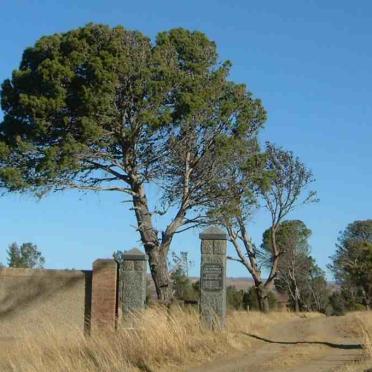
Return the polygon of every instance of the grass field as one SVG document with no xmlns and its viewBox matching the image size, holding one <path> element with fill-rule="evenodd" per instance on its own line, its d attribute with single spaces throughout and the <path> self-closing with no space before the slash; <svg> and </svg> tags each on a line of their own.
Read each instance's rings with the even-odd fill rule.
<svg viewBox="0 0 372 372">
<path fill-rule="evenodd" d="M 288 323 L 288 325 L 310 320 L 314 318 L 326 318 L 319 314 L 297 314 L 282 312 L 274 312 L 266 315 L 255 312 L 233 312 L 228 315 L 227 327 L 224 331 L 212 332 L 201 327 L 198 313 L 193 310 L 186 311 L 176 307 L 169 311 L 155 306 L 134 319 L 129 323 L 123 324 L 117 332 L 86 337 L 78 330 L 66 329 L 64 333 L 54 330 L 52 326 L 46 326 L 35 336 L 26 332 L 21 338 L 13 340 L 3 340 L 0 353 L 0 371 L 7 371 L 107 371 L 134 371 L 183 370 L 184 366 L 202 364 L 221 356 L 249 349 L 254 341 L 243 334 L 261 335 L 278 325 Z M 360 313 L 346 319 L 344 332 L 355 332 L 364 339 L 366 357 L 371 357 L 372 313 Z M 291 358 L 301 357 L 296 354 L 291 353 Z M 358 327 L 351 326 L 358 321 Z"/>
</svg>

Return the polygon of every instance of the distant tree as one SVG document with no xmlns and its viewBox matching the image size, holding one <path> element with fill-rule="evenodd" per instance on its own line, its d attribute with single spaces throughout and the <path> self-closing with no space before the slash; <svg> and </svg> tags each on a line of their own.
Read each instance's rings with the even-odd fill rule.
<svg viewBox="0 0 372 372">
<path fill-rule="evenodd" d="M 341 286 L 340 291 L 339 291 L 343 298 L 344 299 L 345 309 L 349 311 L 353 311 L 365 309 L 363 290 L 360 288 L 355 286 L 350 283 L 343 283 Z"/>
<path fill-rule="evenodd" d="M 244 292 L 243 297 L 243 308 L 247 310 L 260 310 L 260 306 L 258 301 L 257 290 L 255 286 L 251 286 L 248 290 Z M 277 306 L 277 299 L 274 293 L 270 290 L 267 295 L 268 300 L 269 304 L 269 308 L 272 310 L 276 308 Z"/>
<path fill-rule="evenodd" d="M 336 279 L 343 287 L 353 287 L 361 293 L 362 301 L 367 310 L 371 308 L 372 294 L 372 220 L 362 220 L 360 221 L 355 221 L 347 226 L 345 230 L 340 233 L 336 247 L 336 253 L 331 257 L 333 262 L 329 267 L 333 272 Z"/>
<path fill-rule="evenodd" d="M 276 242 L 278 251 L 281 256 L 278 266 L 278 273 L 274 282 L 277 289 L 281 292 L 285 292 L 288 296 L 296 311 L 300 310 L 302 299 L 301 291 L 309 278 L 310 262 L 309 258 L 310 250 L 308 240 L 311 232 L 302 221 L 296 220 L 291 221 L 284 221 L 278 226 L 276 234 Z M 272 229 L 270 228 L 264 232 L 262 246 L 266 266 L 271 267 L 272 255 Z"/>
<path fill-rule="evenodd" d="M 117 264 L 118 262 L 120 266 L 122 266 L 124 261 L 124 257 L 123 257 L 125 253 L 126 252 L 118 250 L 113 253 L 113 259 L 117 261 Z"/>
<path fill-rule="evenodd" d="M 283 221 L 278 227 L 276 235 L 277 247 L 281 256 L 278 266 L 278 273 L 274 283 L 278 291 L 287 294 L 289 298 L 289 302 L 295 311 L 305 310 L 324 311 L 328 303 L 328 289 L 325 274 L 319 267 L 310 255 L 310 247 L 308 242 L 311 232 L 301 220 Z M 264 265 L 270 265 L 272 247 L 271 228 L 265 231 L 263 235 L 263 242 L 261 246 L 263 254 Z"/>
<path fill-rule="evenodd" d="M 188 275 L 189 266 L 191 262 L 188 258 L 188 252 L 182 252 L 178 255 L 174 252 L 172 252 L 172 263 L 170 264 L 171 270 L 172 288 L 173 286 L 174 296 L 175 298 L 183 301 L 198 300 L 198 291 L 194 287 Z"/>
<path fill-rule="evenodd" d="M 325 273 L 316 263 L 315 259 L 310 256 L 308 257 L 309 263 L 309 269 L 307 274 L 307 278 L 301 283 L 302 287 L 301 291 L 302 295 L 302 301 L 304 309 L 312 311 L 325 312 L 327 306 L 329 302 L 329 297 L 330 293 L 327 282 L 326 278 Z"/>
<path fill-rule="evenodd" d="M 215 198 L 209 210 L 209 214 L 218 223 L 224 226 L 235 249 L 237 257 L 227 257 L 244 265 L 254 280 L 259 306 L 262 311 L 269 311 L 268 291 L 271 290 L 278 273 L 278 267 L 281 254 L 277 241 L 277 231 L 281 222 L 298 204 L 311 202 L 316 200 L 315 192 L 311 191 L 303 198 L 301 198 L 303 191 L 313 180 L 312 173 L 305 166 L 292 152 L 281 149 L 267 142 L 265 153 L 260 153 L 257 143 L 247 141 L 232 153 L 234 161 L 230 161 L 229 154 L 226 155 L 227 163 L 222 168 L 215 186 L 220 192 Z M 251 218 L 252 211 L 261 202 L 269 213 L 271 222 L 270 249 L 270 261 L 269 275 L 265 280 L 262 276 L 261 266 L 258 260 L 260 249 L 255 245 L 250 236 L 248 225 Z"/>
<path fill-rule="evenodd" d="M 231 285 L 226 288 L 226 299 L 228 308 L 236 310 L 239 310 L 244 308 L 244 300 L 243 302 L 244 295 L 244 291 L 242 290 L 237 290 L 235 286 Z"/>
<path fill-rule="evenodd" d="M 8 266 L 15 268 L 43 268 L 45 263 L 45 259 L 42 255 L 37 246 L 31 243 L 24 243 L 19 247 L 16 243 L 12 243 L 9 247 L 7 251 L 8 257 Z"/>
<path fill-rule="evenodd" d="M 329 297 L 329 303 L 326 309 L 326 314 L 329 315 L 335 315 L 337 316 L 344 315 L 346 310 L 345 298 L 344 297 L 339 291 L 334 291 Z"/>
<path fill-rule="evenodd" d="M 188 256 L 188 252 L 184 251 L 182 251 L 178 254 L 172 251 L 171 258 L 172 256 L 172 261 L 171 266 L 174 272 L 175 269 L 180 269 L 185 276 L 189 278 L 189 269 L 192 264 L 193 264 L 191 260 L 189 260 Z"/>
<path fill-rule="evenodd" d="M 57 191 L 66 189 L 117 192 L 128 195 L 137 221 L 137 230 L 149 259 L 149 264 L 159 300 L 167 302 L 171 299 L 172 291 L 167 263 L 170 246 L 175 234 L 198 224 L 198 208 L 206 202 L 208 185 L 216 173 L 215 164 L 226 148 L 234 148 L 241 137 L 254 138 L 266 119 L 266 114 L 260 101 L 254 98 L 244 84 L 237 84 L 229 80 L 231 62 L 219 60 L 215 44 L 202 33 L 178 28 L 159 33 L 154 42 L 140 32 L 94 24 L 89 24 L 78 29 L 43 37 L 24 51 L 20 65 L 2 85 L 1 102 L 4 118 L 0 126 L 0 187 L 13 192 L 32 192 L 41 197 L 51 190 Z M 162 202 L 161 208 L 152 208 L 147 196 L 147 184 L 160 185 L 159 198 Z M 167 210 L 168 220 L 161 232 L 154 224 L 153 214 L 163 215 Z"/>
</svg>

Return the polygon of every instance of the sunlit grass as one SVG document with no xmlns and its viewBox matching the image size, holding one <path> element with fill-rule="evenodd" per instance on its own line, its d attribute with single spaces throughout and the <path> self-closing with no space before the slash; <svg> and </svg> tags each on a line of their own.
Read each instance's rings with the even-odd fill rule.
<svg viewBox="0 0 372 372">
<path fill-rule="evenodd" d="M 143 313 L 132 317 L 131 321 L 123 322 L 115 333 L 108 333 L 86 337 L 80 330 L 56 330 L 50 325 L 39 331 L 37 335 L 27 334 L 12 343 L 12 347 L 0 351 L 0 371 L 90 371 L 118 371 L 157 370 L 161 368 L 176 369 L 185 363 L 189 364 L 208 360 L 217 355 L 221 355 L 230 351 L 249 347 L 249 339 L 240 336 L 242 332 L 257 333 L 277 323 L 294 319 L 296 315 L 288 313 L 277 313 L 263 314 L 256 312 L 233 312 L 228 315 L 226 330 L 214 332 L 205 328 L 201 325 L 198 312 L 194 310 L 186 310 L 176 307 L 170 310 L 158 306 L 147 310 Z"/>
</svg>

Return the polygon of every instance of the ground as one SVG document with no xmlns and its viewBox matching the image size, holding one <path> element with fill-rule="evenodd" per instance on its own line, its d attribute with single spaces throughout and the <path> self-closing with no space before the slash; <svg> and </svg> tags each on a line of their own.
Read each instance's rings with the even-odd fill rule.
<svg viewBox="0 0 372 372">
<path fill-rule="evenodd" d="M 36 322 L 13 323 L 12 333 L 0 334 L 0 371 L 41 372 L 45 371 L 64 372 L 144 372 L 170 371 L 205 372 L 211 371 L 222 372 L 276 371 L 317 372 L 361 372 L 372 368 L 372 311 L 352 313 L 339 317 L 330 317 L 317 313 L 307 313 L 271 312 L 267 314 L 251 311 L 228 311 L 226 329 L 216 332 L 204 327 L 200 322 L 199 312 L 194 308 L 173 307 L 167 308 L 154 305 L 141 314 L 137 314 L 121 323 L 117 331 L 98 333 L 86 338 L 80 329 L 71 329 L 65 326 L 56 328 L 47 319 L 41 318 Z M 24 328 L 23 335 L 16 327 Z"/>
<path fill-rule="evenodd" d="M 353 322 L 347 317 L 316 317 L 314 318 L 301 318 L 278 324 L 271 328 L 262 331 L 258 334 L 248 333 L 244 335 L 253 341 L 250 347 L 245 351 L 238 352 L 227 357 L 225 356 L 200 366 L 186 369 L 190 372 L 204 372 L 213 371 L 217 372 L 260 371 L 280 371 L 313 372 L 340 371 L 340 368 L 353 364 L 363 358 L 362 341 L 358 324 Z M 361 366 L 360 372 L 365 369 Z"/>
</svg>

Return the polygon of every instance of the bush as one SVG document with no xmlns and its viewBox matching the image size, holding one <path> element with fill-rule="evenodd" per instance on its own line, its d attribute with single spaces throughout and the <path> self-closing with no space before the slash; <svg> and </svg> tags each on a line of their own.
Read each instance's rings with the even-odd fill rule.
<svg viewBox="0 0 372 372">
<path fill-rule="evenodd" d="M 345 300 L 343 296 L 340 292 L 334 292 L 330 295 L 329 300 L 329 304 L 326 308 L 326 315 L 334 315 L 339 316 L 344 315 L 346 311 Z"/>
<path fill-rule="evenodd" d="M 173 272 L 171 274 L 171 278 L 173 282 L 174 297 L 178 300 L 185 301 L 197 301 L 199 298 L 199 287 L 193 283 L 191 281 L 185 274 L 182 269 L 178 268 Z"/>
<path fill-rule="evenodd" d="M 257 296 L 256 290 L 254 286 L 251 286 L 248 291 L 244 293 L 243 298 L 243 308 L 247 310 L 259 310 L 259 306 Z M 271 291 L 269 291 L 268 294 L 269 306 L 271 310 L 276 309 L 277 307 L 277 300 L 275 294 Z"/>
<path fill-rule="evenodd" d="M 237 290 L 235 286 L 228 286 L 226 290 L 227 302 L 227 304 L 228 308 L 236 310 L 245 309 L 243 300 L 244 296 L 244 291 L 242 290 Z"/>
</svg>

